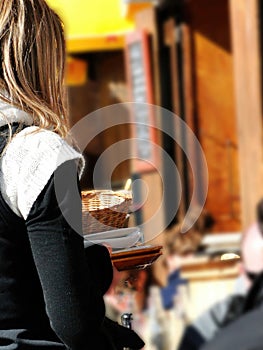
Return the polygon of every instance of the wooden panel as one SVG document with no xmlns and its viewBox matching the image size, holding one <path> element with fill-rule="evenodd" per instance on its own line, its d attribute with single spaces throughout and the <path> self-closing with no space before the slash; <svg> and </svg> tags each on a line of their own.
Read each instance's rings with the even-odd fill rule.
<svg viewBox="0 0 263 350">
<path fill-rule="evenodd" d="M 206 208 L 214 217 L 216 221 L 214 231 L 240 231 L 240 208 L 238 162 L 236 121 L 235 116 L 233 71 L 233 62 L 230 41 L 230 30 L 228 4 L 228 0 L 197 0 L 185 1 L 185 13 L 187 22 L 183 31 L 185 39 L 184 50 L 186 61 L 184 65 L 186 71 L 185 78 L 185 89 L 186 119 L 189 125 L 193 128 L 200 140 L 207 159 L 209 176 L 209 187 Z"/>
<path fill-rule="evenodd" d="M 258 201 L 263 196 L 263 182 L 262 161 L 263 157 L 262 148 L 262 132 L 261 77 L 261 72 L 260 61 L 262 58 L 259 49 L 259 25 L 258 0 L 230 0 L 232 41 L 233 46 L 236 98 L 236 112 L 238 127 L 238 141 L 240 153 L 240 164 L 239 168 L 241 181 L 242 215 L 242 223 L 244 227 L 250 224 L 255 218 L 255 207 Z"/>
<path fill-rule="evenodd" d="M 174 18 L 169 18 L 164 22 L 163 29 L 163 36 L 164 36 L 163 40 L 165 45 L 169 47 L 170 55 L 170 63 L 171 85 L 171 90 L 173 107 L 173 111 L 178 115 L 180 115 L 181 111 L 179 92 L 179 74 L 178 69 L 177 50 L 176 43 L 177 39 L 176 34 L 176 22 Z"/>
<path fill-rule="evenodd" d="M 124 57 L 123 52 L 100 55 L 97 61 L 97 78 L 99 82 L 99 104 L 97 108 L 108 106 L 112 104 L 125 102 L 128 101 L 128 96 L 125 78 Z M 105 131 L 99 138 L 103 144 L 104 149 L 106 149 L 116 142 L 130 137 L 130 128 L 125 124 L 113 127 Z M 121 181 L 126 181 L 130 176 L 130 164 L 128 160 L 120 164 L 113 173 L 112 181 Z M 109 163 L 114 162 L 114 159 L 107 159 Z M 107 164 L 105 164 L 106 170 L 107 168 Z"/>
<path fill-rule="evenodd" d="M 90 76 L 86 84 L 81 86 L 73 86 L 69 87 L 69 97 L 71 124 L 72 126 L 79 120 L 95 110 L 109 105 L 128 101 L 126 84 L 125 80 L 124 57 L 122 50 L 117 52 L 98 53 L 91 55 L 87 58 Z M 82 188 L 89 188 L 92 181 L 93 168 L 100 154 L 111 145 L 119 141 L 130 137 L 130 131 L 128 126 L 124 124 L 106 130 L 95 138 L 87 147 L 85 151 L 88 162 L 85 172 L 82 179 Z M 118 165 L 114 172 L 112 179 L 115 182 L 125 182 L 130 176 L 130 165 L 128 160 Z M 110 159 L 106 160 L 110 162 L 114 160 Z M 107 163 L 105 167 L 107 170 Z"/>
<path fill-rule="evenodd" d="M 157 212 L 161 204 L 163 197 L 163 187 L 162 180 L 158 172 L 153 172 L 151 173 L 146 173 L 142 174 L 141 179 L 144 183 L 145 189 L 145 195 L 147 195 L 145 202 L 143 206 L 143 221 L 145 222 L 151 219 Z M 145 242 L 150 243 L 158 244 L 158 239 L 155 241 L 156 237 L 152 235 L 154 231 L 158 230 L 158 227 L 150 227 L 150 225 L 145 226 L 144 234 Z M 163 228 L 164 224 L 164 218 L 161 213 L 159 217 L 159 223 L 158 221 L 159 228 Z M 148 193 L 146 192 L 148 188 Z"/>
<path fill-rule="evenodd" d="M 178 66 L 177 51 L 176 23 L 173 17 L 169 19 L 165 21 L 163 28 L 164 40 L 164 44 L 169 47 L 170 61 L 171 87 L 172 103 L 173 111 L 179 118 L 182 111 L 180 101 L 180 91 Z M 182 183 L 182 187 L 185 188 L 185 182 L 183 162 L 183 153 L 181 148 L 176 142 L 175 147 L 175 152 L 176 164 L 180 177 Z M 182 196 L 178 210 L 178 220 L 181 221 L 183 220 L 187 208 L 185 197 L 186 196 Z M 179 133 L 178 129 L 176 133 Z"/>
<path fill-rule="evenodd" d="M 139 30 L 144 30 L 150 35 L 151 41 L 152 76 L 153 82 L 153 104 L 158 106 L 161 105 L 160 83 L 159 54 L 160 48 L 156 8 L 155 7 L 143 10 L 137 13 L 135 17 L 136 29 Z M 163 193 L 162 182 L 158 172 L 154 170 L 154 172 L 142 174 L 141 179 L 148 187 L 148 198 L 142 210 L 143 223 L 151 218 L 157 210 L 162 200 Z M 147 242 L 153 239 L 152 235 L 152 231 L 150 228 L 146 229 L 144 233 L 146 242 Z M 161 213 L 159 223 L 161 228 L 164 226 L 164 213 Z M 160 133 L 157 133 L 157 143 L 161 145 L 161 137 Z M 157 127 L 161 126 L 159 114 L 156 118 Z M 159 171 L 162 172 L 161 165 Z"/>
</svg>

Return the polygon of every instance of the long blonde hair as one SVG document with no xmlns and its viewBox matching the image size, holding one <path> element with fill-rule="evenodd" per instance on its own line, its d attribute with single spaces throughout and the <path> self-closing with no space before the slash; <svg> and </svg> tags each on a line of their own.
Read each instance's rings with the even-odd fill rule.
<svg viewBox="0 0 263 350">
<path fill-rule="evenodd" d="M 66 92 L 64 84 L 65 52 L 65 45 L 63 25 L 57 14 L 48 6 L 44 0 L 0 0 L 0 98 L 5 101 L 16 106 L 32 115 L 34 123 L 42 128 L 53 130 L 63 137 L 67 136 L 68 128 L 67 103 Z"/>
</svg>

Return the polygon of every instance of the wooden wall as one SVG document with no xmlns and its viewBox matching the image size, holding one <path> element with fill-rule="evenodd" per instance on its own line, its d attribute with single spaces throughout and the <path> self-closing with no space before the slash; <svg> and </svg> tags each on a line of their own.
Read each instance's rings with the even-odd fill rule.
<svg viewBox="0 0 263 350">
<path fill-rule="evenodd" d="M 242 207 L 242 224 L 245 228 L 252 223 L 256 218 L 256 205 L 263 196 L 263 154 L 262 131 L 263 127 L 262 122 L 262 46 L 262 0 L 229 0 L 231 17 L 231 27 L 235 84 L 236 117 L 238 128 L 239 158 L 239 171 L 241 183 L 240 192 Z"/>
<path fill-rule="evenodd" d="M 190 61 L 185 68 L 186 72 L 190 70 L 192 80 L 185 85 L 185 89 L 191 90 L 191 96 L 192 101 L 185 99 L 185 106 L 193 104 L 192 111 L 186 115 L 186 120 L 194 129 L 201 143 L 207 160 L 209 177 L 209 185 L 206 208 L 213 216 L 216 222 L 213 230 L 223 232 L 240 230 L 241 217 L 240 208 L 240 193 L 238 157 L 237 126 L 235 112 L 234 85 L 233 58 L 231 40 L 229 7 L 227 0 L 188 0 L 184 6 L 185 26 L 187 30 L 182 31 L 186 35 L 183 55 L 187 58 L 187 51 L 191 52 Z"/>
<path fill-rule="evenodd" d="M 262 121 L 261 64 L 260 60 L 258 9 L 259 0 L 184 0 L 182 8 L 182 17 L 178 24 L 178 14 L 174 12 L 169 15 L 173 22 L 158 23 L 157 9 L 149 9 L 139 12 L 136 16 L 136 29 L 146 29 L 151 36 L 153 73 L 154 104 L 162 105 L 160 57 L 161 47 L 168 39 L 171 51 L 170 60 L 175 61 L 176 48 L 171 41 L 177 40 L 177 26 L 181 31 L 183 81 L 178 76 L 179 71 L 175 72 L 172 63 L 170 69 L 171 77 L 170 87 L 174 111 L 178 113 L 178 86 L 182 84 L 184 108 L 184 117 L 189 126 L 193 128 L 202 146 L 208 163 L 209 187 L 206 208 L 213 216 L 216 221 L 214 231 L 222 232 L 239 231 L 254 220 L 255 206 L 259 198 L 263 195 L 262 136 Z M 94 53 L 88 55 L 89 79 L 85 85 L 70 88 L 71 123 L 73 124 L 88 113 L 110 104 L 128 101 L 128 95 L 125 74 L 123 51 Z M 118 127 L 107 131 L 91 143 L 86 150 L 91 163 L 111 144 L 123 138 L 129 137 L 129 130 L 125 127 Z M 120 164 L 113 176 L 113 181 L 125 181 L 130 175 L 130 165 Z M 86 179 L 83 184 L 89 183 L 90 179 Z M 174 32 L 170 27 L 174 24 Z M 159 38 L 164 38 L 162 43 Z M 174 33 L 171 37 L 169 33 Z"/>
<path fill-rule="evenodd" d="M 209 179 L 207 200 L 205 206 L 206 210 L 211 213 L 215 220 L 214 231 L 219 232 L 240 231 L 242 218 L 241 209 L 240 184 L 239 149 L 237 126 L 235 92 L 233 51 L 232 46 L 229 0 L 189 0 L 182 2 L 182 9 L 163 15 L 151 9 L 140 12 L 136 18 L 137 29 L 146 29 L 151 36 L 153 45 L 152 54 L 155 101 L 156 105 L 162 105 L 163 89 L 172 96 L 171 106 L 174 112 L 184 119 L 193 130 L 198 138 L 204 151 L 208 166 Z M 188 165 L 188 177 L 182 178 L 182 182 L 188 182 L 188 195 L 185 191 L 181 200 L 185 202 L 180 208 L 180 217 L 187 208 L 187 196 L 191 197 L 192 177 L 191 170 Z M 169 59 L 165 62 L 159 59 L 163 54 L 165 45 L 170 51 Z M 163 68 L 163 64 L 170 65 L 170 77 L 164 78 L 162 74 L 167 74 Z M 181 57 L 176 57 L 178 42 L 181 47 Z M 183 176 L 182 165 L 178 163 L 179 173 Z M 182 161 L 178 155 L 178 149 L 175 149 L 177 160 Z M 180 15 L 176 11 L 181 11 Z"/>
<path fill-rule="evenodd" d="M 222 232 L 243 230 L 255 220 L 255 209 L 258 201 L 263 195 L 262 102 L 262 2 L 258 0 L 188 0 L 181 1 L 183 14 L 180 25 L 182 39 L 182 51 L 183 89 L 185 113 L 184 117 L 189 125 L 193 128 L 201 143 L 207 159 L 209 176 L 209 188 L 206 209 L 211 212 L 217 222 L 213 230 Z"/>
<path fill-rule="evenodd" d="M 106 106 L 127 101 L 127 88 L 125 78 L 123 51 L 113 51 L 111 52 L 100 52 L 94 53 L 84 56 L 80 56 L 88 62 L 87 82 L 83 85 L 69 87 L 69 98 L 71 125 L 74 125 L 77 121 L 94 111 Z M 120 125 L 106 130 L 92 141 L 87 147 L 85 151 L 88 166 L 82 179 L 82 188 L 88 188 L 92 187 L 92 174 L 93 168 L 97 159 L 103 151 L 107 149 L 110 145 L 122 139 L 128 138 L 130 134 L 129 128 L 125 125 Z M 125 161 L 116 168 L 113 174 L 112 181 L 115 183 L 124 183 L 130 176 L 130 168 L 129 161 Z"/>
</svg>

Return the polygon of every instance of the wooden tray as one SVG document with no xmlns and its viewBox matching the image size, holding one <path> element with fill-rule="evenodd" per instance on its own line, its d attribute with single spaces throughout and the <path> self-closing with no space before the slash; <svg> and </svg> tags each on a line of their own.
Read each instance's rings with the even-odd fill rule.
<svg viewBox="0 0 263 350">
<path fill-rule="evenodd" d="M 145 246 L 141 246 L 133 247 L 132 248 L 114 252 L 111 253 L 111 259 L 114 265 L 117 269 L 119 271 L 135 269 L 142 269 L 152 264 L 162 253 L 162 246 L 156 245 L 149 245 Z"/>
</svg>

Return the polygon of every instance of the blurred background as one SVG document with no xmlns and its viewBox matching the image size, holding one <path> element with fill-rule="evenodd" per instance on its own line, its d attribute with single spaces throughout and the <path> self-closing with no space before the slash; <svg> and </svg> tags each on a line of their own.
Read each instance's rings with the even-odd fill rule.
<svg viewBox="0 0 263 350">
<path fill-rule="evenodd" d="M 245 228 L 255 221 L 255 208 L 263 193 L 262 102 L 262 1 L 258 0 L 95 0 L 48 0 L 49 4 L 58 12 L 64 22 L 67 44 L 67 70 L 66 81 L 69 91 L 70 121 L 72 126 L 86 115 L 103 107 L 118 103 L 133 102 L 142 102 L 164 107 L 179 116 L 192 130 L 201 144 L 207 163 L 209 176 L 207 197 L 201 216 L 191 230 L 182 237 L 179 228 L 192 199 L 197 209 L 200 204 L 198 198 L 192 198 L 193 180 L 192 170 L 183 150 L 174 142 L 173 138 L 160 131 L 164 126 L 177 133 L 176 126 L 161 113 L 153 116 L 150 110 L 145 115 L 157 126 L 145 133 L 150 142 L 159 144 L 169 155 L 175 163 L 179 173 L 182 186 L 182 193 L 178 210 L 172 221 L 167 223 L 165 231 L 149 241 L 163 246 L 163 254 L 154 264 L 141 270 L 116 272 L 112 288 L 105 297 L 108 313 L 118 321 L 123 312 L 133 312 L 133 326 L 146 341 L 145 349 L 158 350 L 176 350 L 186 326 L 212 304 L 233 292 L 238 286 L 240 271 L 240 239 Z M 159 169 L 150 168 L 145 162 L 127 159 L 116 167 L 112 175 L 112 188 L 123 189 L 128 179 L 142 179 L 149 188 L 147 200 L 130 221 L 130 225 L 138 225 L 152 216 L 161 202 L 164 187 L 169 190 L 169 198 L 165 198 L 162 219 L 165 225 L 171 198 L 176 198 L 178 191 L 175 175 L 166 169 L 162 159 L 158 159 Z M 138 135 L 142 131 L 138 128 L 133 130 L 125 125 L 118 125 L 104 131 L 88 144 L 84 153 L 87 165 L 81 184 L 83 189 L 93 189 L 92 173 L 97 160 L 106 149 L 117 142 Z M 189 139 L 185 138 L 184 145 L 194 154 L 195 150 Z M 196 159 L 200 184 L 203 170 Z M 149 150 L 149 161 L 158 156 Z M 174 273 L 179 271 L 181 276 L 175 277 Z M 146 231 L 145 237 L 152 237 Z"/>
</svg>

